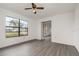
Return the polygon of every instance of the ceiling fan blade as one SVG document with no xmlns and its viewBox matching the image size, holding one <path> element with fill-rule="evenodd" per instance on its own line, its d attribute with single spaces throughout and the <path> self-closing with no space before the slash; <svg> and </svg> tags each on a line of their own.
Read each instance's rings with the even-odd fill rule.
<svg viewBox="0 0 79 59">
<path fill-rule="evenodd" d="M 25 10 L 28 10 L 33 8 L 25 8 Z"/>
<path fill-rule="evenodd" d="M 44 7 L 37 7 L 37 9 L 44 9 Z"/>
<path fill-rule="evenodd" d="M 34 3 L 32 3 L 32 8 L 36 8 L 36 4 Z"/>
<path fill-rule="evenodd" d="M 32 5 L 35 5 L 33 2 Z"/>
</svg>

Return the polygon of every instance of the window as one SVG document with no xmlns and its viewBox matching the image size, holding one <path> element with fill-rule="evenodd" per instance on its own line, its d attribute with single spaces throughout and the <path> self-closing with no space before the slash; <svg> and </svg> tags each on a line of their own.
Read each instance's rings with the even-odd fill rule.
<svg viewBox="0 0 79 59">
<path fill-rule="evenodd" d="M 23 36 L 28 35 L 28 22 L 23 20 L 18 19 L 10 17 L 6 17 L 6 37 L 12 37 Z"/>
</svg>

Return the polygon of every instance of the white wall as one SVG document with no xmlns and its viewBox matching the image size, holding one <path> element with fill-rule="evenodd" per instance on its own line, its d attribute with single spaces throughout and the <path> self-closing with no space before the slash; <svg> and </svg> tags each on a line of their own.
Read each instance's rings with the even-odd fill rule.
<svg viewBox="0 0 79 59">
<path fill-rule="evenodd" d="M 73 31 L 74 17 L 74 12 L 67 12 L 69 13 L 65 13 L 53 16 L 41 19 L 37 22 L 39 23 L 38 26 L 38 37 L 37 35 L 38 39 L 41 39 L 41 22 L 51 20 L 52 22 L 52 27 L 51 31 L 52 37 L 52 42 L 55 42 L 64 44 L 73 45 L 74 43 L 73 35 Z"/>
<path fill-rule="evenodd" d="M 53 15 L 54 23 L 54 34 L 52 34 L 56 36 L 52 37 L 55 39 L 52 39 L 52 42 L 56 42 L 66 44 L 73 45 L 74 41 L 73 36 L 73 31 L 74 17 L 74 13 L 73 12 L 67 13 L 66 13 L 54 16 Z"/>
<path fill-rule="evenodd" d="M 35 29 L 36 31 L 35 26 L 35 20 L 27 18 L 27 15 L 26 17 L 11 11 L 6 10 L 2 9 L 0 9 L 0 48 L 3 47 L 14 44 L 26 41 L 33 39 L 35 39 Z M 14 37 L 10 38 L 6 38 L 5 35 L 5 17 L 8 16 L 9 16 L 21 19 L 28 21 L 29 25 L 28 23 L 28 36 Z"/>
<path fill-rule="evenodd" d="M 78 50 L 79 52 L 79 4 L 77 4 L 75 11 L 75 16 L 74 29 L 74 44 Z"/>
</svg>

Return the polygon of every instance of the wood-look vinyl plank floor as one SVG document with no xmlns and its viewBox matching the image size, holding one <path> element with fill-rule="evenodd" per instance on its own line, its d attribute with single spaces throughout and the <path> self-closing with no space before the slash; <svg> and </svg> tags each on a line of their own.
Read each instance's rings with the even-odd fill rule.
<svg viewBox="0 0 79 59">
<path fill-rule="evenodd" d="M 62 44 L 57 43 L 53 42 L 46 41 L 44 40 L 42 41 L 38 40 L 33 40 L 35 41 L 31 41 L 21 44 L 12 46 L 4 48 L 1 48 L 0 51 L 0 56 L 79 56 L 79 54 L 77 50 L 74 46 Z"/>
</svg>

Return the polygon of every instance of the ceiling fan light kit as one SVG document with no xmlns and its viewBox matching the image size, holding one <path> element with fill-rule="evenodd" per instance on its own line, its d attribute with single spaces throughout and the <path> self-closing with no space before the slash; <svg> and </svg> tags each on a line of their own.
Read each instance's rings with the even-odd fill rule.
<svg viewBox="0 0 79 59">
<path fill-rule="evenodd" d="M 36 9 L 43 10 L 45 8 L 43 7 L 36 7 L 38 6 L 34 3 L 32 3 L 32 8 L 25 8 L 25 10 L 29 10 L 32 9 L 34 14 L 38 13 L 36 11 Z"/>
<path fill-rule="evenodd" d="M 36 14 L 36 10 L 34 9 L 33 8 L 33 13 Z"/>
</svg>

